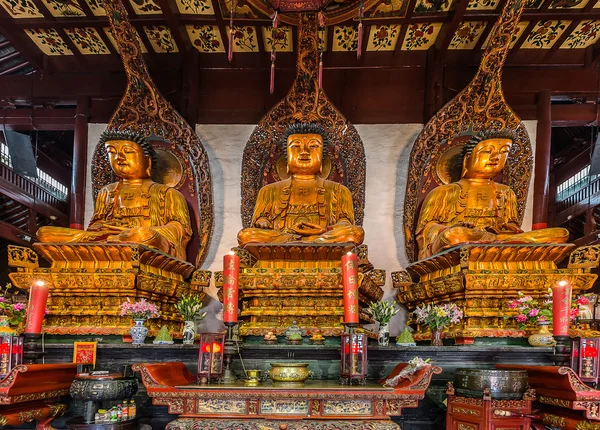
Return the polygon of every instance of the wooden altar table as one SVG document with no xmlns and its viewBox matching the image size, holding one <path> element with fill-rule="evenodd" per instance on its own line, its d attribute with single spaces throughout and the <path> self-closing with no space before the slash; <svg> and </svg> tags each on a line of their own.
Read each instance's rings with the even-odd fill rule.
<svg viewBox="0 0 600 430">
<path fill-rule="evenodd" d="M 371 382 L 361 386 L 344 386 L 335 381 L 308 380 L 303 388 L 275 387 L 269 382 L 257 387 L 246 387 L 243 383 L 203 385 L 196 384 L 196 378 L 182 362 L 168 363 L 134 364 L 133 369 L 140 372 L 148 394 L 154 405 L 167 405 L 170 413 L 180 417 L 166 426 L 169 430 L 192 429 L 206 429 L 288 430 L 334 428 L 342 430 L 359 429 L 388 430 L 399 429 L 398 425 L 392 422 L 390 416 L 400 416 L 403 408 L 415 408 L 424 396 L 433 375 L 441 373 L 441 368 L 432 366 L 419 370 L 411 380 L 404 380 L 393 389 Z"/>
<path fill-rule="evenodd" d="M 35 364 L 19 365 L 13 368 L 0 382 L 0 428 L 7 425 L 18 426 L 26 422 L 38 421 L 37 429 L 44 429 L 54 418 L 62 415 L 66 410 L 66 405 L 58 403 L 59 397 L 68 395 L 71 384 L 76 375 L 77 369 L 77 364 L 69 363 L 67 364 Z"/>
<path fill-rule="evenodd" d="M 514 365 L 499 364 L 495 367 L 502 369 L 527 370 L 530 387 L 535 390 L 538 397 L 540 412 L 538 413 L 541 417 L 544 424 L 558 427 L 564 430 L 600 430 L 600 391 L 593 389 L 582 382 L 574 371 L 568 367 L 548 366 Z"/>
</svg>

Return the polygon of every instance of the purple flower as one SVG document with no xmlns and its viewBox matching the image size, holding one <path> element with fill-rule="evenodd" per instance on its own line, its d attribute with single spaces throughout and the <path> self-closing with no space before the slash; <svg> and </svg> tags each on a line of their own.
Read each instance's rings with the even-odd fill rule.
<svg viewBox="0 0 600 430">
<path fill-rule="evenodd" d="M 538 315 L 539 311 L 539 309 L 533 308 L 535 309 L 531 309 L 528 314 L 529 317 L 534 317 Z"/>
<path fill-rule="evenodd" d="M 540 322 L 544 322 L 547 321 L 545 316 L 541 315 L 538 317 L 538 321 Z"/>
<path fill-rule="evenodd" d="M 527 316 L 522 314 L 520 314 L 515 317 L 515 318 L 518 323 L 525 323 L 527 320 Z"/>
<path fill-rule="evenodd" d="M 26 307 L 24 303 L 17 303 L 13 304 L 13 311 L 19 312 L 22 311 L 26 309 Z"/>
</svg>

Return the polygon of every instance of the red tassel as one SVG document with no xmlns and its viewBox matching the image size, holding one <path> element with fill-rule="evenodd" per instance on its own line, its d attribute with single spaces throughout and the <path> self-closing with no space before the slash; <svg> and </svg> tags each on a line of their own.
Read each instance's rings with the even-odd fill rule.
<svg viewBox="0 0 600 430">
<path fill-rule="evenodd" d="M 322 11 L 321 10 L 318 14 L 318 19 L 320 28 L 325 26 L 325 17 Z"/>
<path fill-rule="evenodd" d="M 273 62 L 271 63 L 270 80 L 270 94 L 273 94 L 274 92 L 274 86 L 275 68 L 275 63 Z"/>
<path fill-rule="evenodd" d="M 233 29 L 234 28 L 230 27 L 229 36 L 229 44 L 228 57 L 228 61 L 230 62 L 232 61 L 233 53 Z"/>
<path fill-rule="evenodd" d="M 322 89 L 323 71 L 323 65 L 322 54 L 321 54 L 319 62 L 318 77 L 318 88 L 321 89 Z"/>
<path fill-rule="evenodd" d="M 279 14 L 276 10 L 273 16 L 273 28 L 276 29 L 278 28 L 279 20 Z"/>
<path fill-rule="evenodd" d="M 361 21 L 358 26 L 358 33 L 357 38 L 358 36 L 357 45 L 357 59 L 360 59 L 361 57 L 362 48 L 363 30 L 363 25 Z"/>
</svg>

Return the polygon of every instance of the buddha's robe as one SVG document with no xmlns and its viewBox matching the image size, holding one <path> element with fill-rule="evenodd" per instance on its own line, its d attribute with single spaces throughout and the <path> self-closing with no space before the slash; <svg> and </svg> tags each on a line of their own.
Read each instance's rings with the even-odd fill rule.
<svg viewBox="0 0 600 430">
<path fill-rule="evenodd" d="M 364 236 L 363 228 L 354 225 L 354 216 L 351 193 L 345 186 L 338 183 L 318 178 L 317 185 L 316 202 L 295 205 L 290 203 L 290 197 L 292 193 L 292 178 L 266 185 L 260 190 L 256 203 L 251 227 L 243 230 L 238 235 L 238 240 L 241 245 L 248 243 L 281 243 L 298 241 L 302 242 L 325 243 L 352 242 L 356 244 L 362 243 Z M 326 232 L 320 235 L 303 236 L 290 229 L 295 225 L 301 222 L 308 222 L 326 228 Z M 269 228 L 258 228 L 256 223 L 260 220 L 267 223 Z"/>
<path fill-rule="evenodd" d="M 160 250 L 182 260 L 186 260 L 186 247 L 191 237 L 192 233 L 189 214 L 186 201 L 182 194 L 173 188 L 159 183 L 151 183 L 147 190 L 143 191 L 137 205 L 131 206 L 120 205 L 123 191 L 121 182 L 115 182 L 102 188 L 96 200 L 94 213 L 87 231 L 56 227 L 43 227 L 38 230 L 37 237 L 40 242 L 72 243 L 95 242 L 130 242 L 143 244 Z M 110 230 L 110 225 L 123 230 L 121 232 Z"/>
</svg>

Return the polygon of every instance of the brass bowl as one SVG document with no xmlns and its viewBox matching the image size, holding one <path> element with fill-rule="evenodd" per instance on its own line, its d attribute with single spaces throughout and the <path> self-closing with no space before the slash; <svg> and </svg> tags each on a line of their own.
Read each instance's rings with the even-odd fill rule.
<svg viewBox="0 0 600 430">
<path fill-rule="evenodd" d="M 273 382 L 273 386 L 278 386 L 299 387 L 303 386 L 305 381 L 312 374 L 308 368 L 309 364 L 307 363 L 287 363 L 272 363 L 270 364 L 272 368 L 268 373 Z"/>
<path fill-rule="evenodd" d="M 247 379 L 243 383 L 247 386 L 255 387 L 261 385 L 261 376 L 262 370 L 259 370 L 253 369 L 251 370 L 246 370 Z"/>
</svg>

